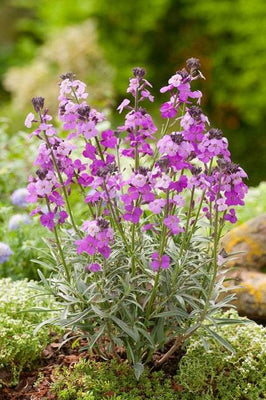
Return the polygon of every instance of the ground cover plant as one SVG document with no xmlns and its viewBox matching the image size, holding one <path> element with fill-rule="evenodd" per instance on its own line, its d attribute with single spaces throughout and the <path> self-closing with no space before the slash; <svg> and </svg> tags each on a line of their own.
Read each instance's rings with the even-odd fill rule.
<svg viewBox="0 0 266 400">
<path fill-rule="evenodd" d="M 37 334 L 34 332 L 36 325 L 41 323 L 43 319 L 48 317 L 49 313 L 33 312 L 31 313 L 24 311 L 36 306 L 51 309 L 56 308 L 56 302 L 50 297 L 37 297 L 38 292 L 30 286 L 33 284 L 25 280 L 13 282 L 10 278 L 0 279 L 0 388 L 3 385 L 17 385 L 20 373 L 23 369 L 32 368 L 40 357 L 42 351 L 51 339 L 50 330 L 47 326 L 39 330 Z"/>
<path fill-rule="evenodd" d="M 236 222 L 235 207 L 243 204 L 247 188 L 243 180 L 247 175 L 240 166 L 232 163 L 227 140 L 219 129 L 211 127 L 208 119 L 199 106 L 203 94 L 198 90 L 192 90 L 191 84 L 202 77 L 199 61 L 193 58 L 188 60 L 186 67 L 175 73 L 161 91 L 168 99 L 159 107 L 164 123 L 160 133 L 143 104 L 155 100 L 143 68 L 135 68 L 127 90 L 128 96 L 117 109 L 121 113 L 127 110 L 124 123 L 115 129 L 100 129 L 105 117 L 87 104 L 86 85 L 69 72 L 61 76 L 59 100 L 59 118 L 63 126 L 63 137 L 55 128 L 42 97 L 36 97 L 32 101 L 35 112 L 28 115 L 25 122 L 28 128 L 34 127 L 32 134 L 40 144 L 35 164 L 38 168 L 35 175 L 30 177 L 28 201 L 40 203 L 31 214 L 40 215 L 40 223 L 54 233 L 54 240 L 50 242 L 50 251 L 54 258 L 54 273 L 47 279 L 42 275 L 44 290 L 54 295 L 62 304 L 62 316 L 53 322 L 81 330 L 88 339 L 88 347 L 105 359 L 126 357 L 133 366 L 136 378 L 141 377 L 145 364 L 159 367 L 184 346 L 189 338 L 198 331 L 206 349 L 208 339 L 216 340 L 230 351 L 234 351 L 231 345 L 215 331 L 217 325 L 237 322 L 215 316 L 218 310 L 229 305 L 233 295 L 218 298 L 227 289 L 223 285 L 225 273 L 223 267 L 228 257 L 224 250 L 219 251 L 219 241 L 225 221 Z M 80 226 L 73 211 L 73 194 L 78 190 L 83 197 L 87 209 Z"/>
<path fill-rule="evenodd" d="M 219 333 L 235 346 L 235 354 L 229 354 L 221 345 L 213 343 L 207 352 L 198 337 L 192 338 L 185 354 L 177 366 L 177 360 L 172 361 L 176 368 L 176 374 L 172 376 L 161 371 L 150 373 L 147 368 L 138 383 L 134 379 L 128 363 L 120 363 L 112 360 L 111 364 L 81 360 L 70 370 L 66 368 L 58 368 L 55 377 L 51 390 L 57 396 L 58 400 L 84 399 L 91 400 L 106 399 L 111 398 L 115 400 L 148 399 L 155 399 L 210 400 L 236 400 L 243 399 L 256 400 L 265 398 L 266 390 L 266 354 L 265 347 L 266 343 L 265 328 L 253 323 L 247 326 L 243 325 L 236 326 L 235 324 L 218 328 Z M 230 310 L 226 316 L 232 319 L 238 318 L 238 312 Z"/>
</svg>

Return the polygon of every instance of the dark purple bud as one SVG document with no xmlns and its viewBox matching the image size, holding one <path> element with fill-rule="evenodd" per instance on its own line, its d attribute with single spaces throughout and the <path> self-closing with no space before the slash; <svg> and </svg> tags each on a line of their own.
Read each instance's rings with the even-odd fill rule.
<svg viewBox="0 0 266 400">
<path fill-rule="evenodd" d="M 191 168 L 191 171 L 192 175 L 196 176 L 200 174 L 202 171 L 203 170 L 199 167 L 192 166 L 194 167 Z"/>
<path fill-rule="evenodd" d="M 169 169 L 169 159 L 167 158 L 162 158 L 158 160 L 157 163 L 157 164 L 162 171 L 167 172 Z"/>
<path fill-rule="evenodd" d="M 189 58 L 186 62 L 187 68 L 190 70 L 199 70 L 201 66 L 200 61 L 199 63 L 199 59 L 195 58 Z"/>
<path fill-rule="evenodd" d="M 136 67 L 134 68 L 133 69 L 133 73 L 134 77 L 141 79 L 145 76 L 146 72 L 144 68 L 140 67 Z"/>
<path fill-rule="evenodd" d="M 118 169 L 114 162 L 103 167 L 100 167 L 97 172 L 97 176 L 104 178 L 109 174 L 111 175 L 115 173 Z"/>
<path fill-rule="evenodd" d="M 141 107 L 140 106 L 138 111 L 143 115 L 147 114 L 147 110 L 145 108 Z"/>
<path fill-rule="evenodd" d="M 182 134 L 180 133 L 172 133 L 170 136 L 173 142 L 177 144 L 181 144 L 184 140 L 184 138 Z"/>
<path fill-rule="evenodd" d="M 65 113 L 66 111 L 65 105 L 63 105 L 59 107 L 59 113 L 62 117 Z"/>
<path fill-rule="evenodd" d="M 48 172 L 48 169 L 43 169 L 45 170 L 39 169 L 36 171 L 36 175 L 40 178 L 38 179 L 43 180 L 45 179 Z"/>
<path fill-rule="evenodd" d="M 91 108 L 87 105 L 83 106 L 82 106 L 77 109 L 77 114 L 78 112 L 79 118 L 80 120 L 85 121 L 89 119 Z"/>
<path fill-rule="evenodd" d="M 35 111 L 38 113 L 43 109 L 44 105 L 44 100 L 46 100 L 42 97 L 35 97 L 32 99 L 32 103 Z"/>
<path fill-rule="evenodd" d="M 182 76 L 183 80 L 184 80 L 189 77 L 189 74 L 185 68 L 184 68 L 181 70 L 176 71 L 176 73 Z"/>
<path fill-rule="evenodd" d="M 190 116 L 196 121 L 201 121 L 201 119 L 202 111 L 200 107 L 196 106 L 191 106 L 191 107 L 188 112 L 189 112 Z"/>
<path fill-rule="evenodd" d="M 143 167 L 139 167 L 138 172 L 138 173 L 143 175 L 146 176 L 147 176 L 148 172 L 149 172 L 149 168 Z"/>
<path fill-rule="evenodd" d="M 101 231 L 108 228 L 109 226 L 109 222 L 103 218 L 98 218 L 97 220 L 97 224 L 101 230 Z"/>
<path fill-rule="evenodd" d="M 224 173 L 230 175 L 239 172 L 239 165 L 232 162 L 228 162 L 222 159 L 217 160 L 217 162 L 218 167 L 224 172 Z"/>
<path fill-rule="evenodd" d="M 208 133 L 209 139 L 218 139 L 218 140 L 223 138 L 223 133 L 222 131 L 218 129 L 212 128 Z"/>
<path fill-rule="evenodd" d="M 71 72 L 68 72 L 64 74 L 59 75 L 61 76 L 59 77 L 63 80 L 70 79 L 68 80 L 72 81 L 76 78 L 75 74 Z"/>
</svg>

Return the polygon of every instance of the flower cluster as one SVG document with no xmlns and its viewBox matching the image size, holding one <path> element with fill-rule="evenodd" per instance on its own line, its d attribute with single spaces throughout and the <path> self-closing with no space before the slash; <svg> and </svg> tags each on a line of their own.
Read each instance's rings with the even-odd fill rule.
<svg viewBox="0 0 266 400">
<path fill-rule="evenodd" d="M 33 133 L 41 142 L 35 164 L 38 168 L 35 175 L 30 177 L 28 188 L 28 201 L 35 202 L 43 199 L 47 207 L 45 211 L 39 205 L 31 214 L 39 214 L 41 223 L 51 230 L 56 230 L 59 224 L 70 223 L 78 236 L 75 242 L 78 254 L 86 254 L 91 262 L 85 270 L 95 272 L 100 270 L 101 257 L 106 260 L 110 255 L 117 234 L 124 242 L 126 251 L 130 251 L 131 257 L 135 250 L 134 241 L 136 230 L 140 235 L 146 232 L 154 237 L 157 247 L 151 255 L 151 268 L 155 271 L 169 268 L 174 261 L 168 253 L 168 244 L 173 240 L 185 244 L 192 238 L 188 231 L 195 228 L 198 219 L 207 218 L 212 232 L 217 232 L 217 221 L 236 222 L 235 206 L 243 205 L 247 187 L 243 181 L 247 176 L 243 169 L 231 161 L 228 143 L 221 130 L 211 127 L 208 119 L 200 107 L 202 92 L 190 89 L 193 81 L 203 77 L 198 59 L 190 58 L 183 69 L 176 72 L 161 90 L 169 99 L 160 106 L 162 118 L 166 120 L 157 144 L 154 135 L 157 130 L 152 118 L 142 104 L 146 101 L 153 102 L 152 85 L 146 80 L 144 68 L 134 68 L 127 91 L 131 98 L 125 98 L 118 107 L 119 114 L 127 110 L 124 123 L 116 129 L 101 130 L 99 124 L 105 120 L 105 116 L 87 104 L 86 85 L 78 80 L 71 72 L 61 76 L 59 100 L 59 118 L 68 134 L 67 139 L 61 139 L 52 123 L 52 118 L 44 107 L 44 98 L 33 98 L 34 113 L 27 115 L 25 124 L 29 127 L 38 122 L 38 126 Z M 89 219 L 85 220 L 81 228 L 77 227 L 68 199 L 74 186 L 79 187 L 84 196 L 84 201 L 88 206 Z M 85 143 L 78 158 L 73 156 L 79 149 L 80 138 Z M 123 164 L 131 167 L 123 169 Z M 129 235 L 133 237 L 131 246 Z M 187 203 L 188 193 L 191 200 Z"/>
</svg>

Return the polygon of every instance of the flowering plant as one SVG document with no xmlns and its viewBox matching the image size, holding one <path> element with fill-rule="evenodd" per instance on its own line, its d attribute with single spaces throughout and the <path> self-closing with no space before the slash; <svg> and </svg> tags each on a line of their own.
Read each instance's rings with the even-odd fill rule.
<svg viewBox="0 0 266 400">
<path fill-rule="evenodd" d="M 202 341 L 211 336 L 231 349 L 230 345 L 213 330 L 214 325 L 227 322 L 213 316 L 232 299 L 231 295 L 219 300 L 220 293 L 227 290 L 223 285 L 224 273 L 221 269 L 228 255 L 223 250 L 219 252 L 218 245 L 225 219 L 236 223 L 235 206 L 243 205 L 247 187 L 242 179 L 247 176 L 241 167 L 231 162 L 227 141 L 220 130 L 210 127 L 208 119 L 199 106 L 202 95 L 200 91 L 191 89 L 191 82 L 202 77 L 198 59 L 187 59 L 187 67 L 175 73 L 161 90 L 169 99 L 159 108 L 164 121 L 160 135 L 152 118 L 142 106 L 143 102 L 153 102 L 152 87 L 145 77 L 145 69 L 135 67 L 126 93 L 132 98 L 125 98 L 117 109 L 121 113 L 127 109 L 124 123 L 116 129 L 101 129 L 105 116 L 87 104 L 86 86 L 70 73 L 61 76 L 59 103 L 59 119 L 68 135 L 66 139 L 59 137 L 41 97 L 32 99 L 35 112 L 28 115 L 25 122 L 28 128 L 38 123 L 32 135 L 40 140 L 39 152 L 35 163 L 38 167 L 35 176 L 31 176 L 28 188 L 30 202 L 44 201 L 46 208 L 37 207 L 31 214 L 39 214 L 41 223 L 54 233 L 55 239 L 50 246 L 55 262 L 55 273 L 47 280 L 43 278 L 45 288 L 53 293 L 64 305 L 63 316 L 56 322 L 83 330 L 89 339 L 88 346 L 104 357 L 125 355 L 133 363 L 136 376 L 140 376 L 144 364 L 154 360 L 155 352 L 159 351 L 154 362 L 158 366 L 166 362 L 173 353 L 180 349 L 188 338 L 201 327 Z M 82 224 L 78 224 L 71 203 L 71 195 L 79 190 L 87 208 L 83 213 Z"/>
</svg>

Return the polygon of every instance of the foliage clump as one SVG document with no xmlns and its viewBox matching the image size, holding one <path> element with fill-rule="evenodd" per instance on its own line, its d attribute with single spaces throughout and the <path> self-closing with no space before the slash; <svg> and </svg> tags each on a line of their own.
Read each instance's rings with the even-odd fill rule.
<svg viewBox="0 0 266 400">
<path fill-rule="evenodd" d="M 97 105 L 106 106 L 106 100 L 111 97 L 112 91 L 112 78 L 113 72 L 111 68 L 104 59 L 102 52 L 98 44 L 97 33 L 95 24 L 91 19 L 80 24 L 68 27 L 55 34 L 39 49 L 38 53 L 31 63 L 25 66 L 17 66 L 10 69 L 5 76 L 4 83 L 5 88 L 12 93 L 12 97 L 13 105 L 16 110 L 24 110 L 28 108 L 29 99 L 37 93 L 42 93 L 45 97 L 49 98 L 49 105 L 50 109 L 55 110 L 57 97 L 56 88 L 58 81 L 57 77 L 63 69 L 73 71 L 83 78 L 87 80 L 92 99 Z"/>
<path fill-rule="evenodd" d="M 94 362 L 82 360 L 70 371 L 66 368 L 58 369 L 55 375 L 56 379 L 52 387 L 52 391 L 59 400 L 98 400 L 102 399 L 125 400 L 159 399 L 174 400 L 238 400 L 242 399 L 255 400 L 264 398 L 266 385 L 266 377 L 265 328 L 254 323 L 247 325 L 231 325 L 218 328 L 218 332 L 234 345 L 235 354 L 230 354 L 222 347 L 216 343 L 212 344 L 207 352 L 198 338 L 193 338 L 187 348 L 185 356 L 181 359 L 176 376 L 170 377 L 161 371 L 149 373 L 147 367 L 138 382 L 134 379 L 133 373 L 127 362 Z M 236 311 L 229 311 L 226 316 L 232 319 L 238 318 Z"/>
<path fill-rule="evenodd" d="M 22 369 L 28 368 L 32 367 L 34 362 L 39 358 L 42 350 L 50 342 L 50 331 L 47 327 L 40 329 L 35 335 L 34 331 L 36 324 L 40 324 L 44 318 L 48 317 L 48 312 L 24 312 L 22 311 L 36 307 L 55 309 L 55 301 L 50 297 L 36 297 L 38 292 L 31 287 L 31 283 L 26 281 L 18 281 L 14 282 L 8 278 L 0 280 L 0 367 L 1 379 L 0 384 L 6 384 L 13 385 L 17 384 Z"/>
</svg>

